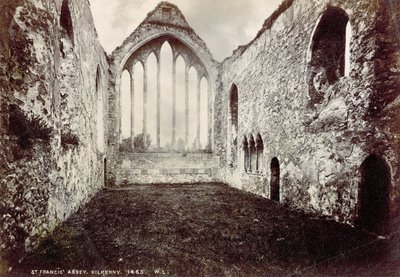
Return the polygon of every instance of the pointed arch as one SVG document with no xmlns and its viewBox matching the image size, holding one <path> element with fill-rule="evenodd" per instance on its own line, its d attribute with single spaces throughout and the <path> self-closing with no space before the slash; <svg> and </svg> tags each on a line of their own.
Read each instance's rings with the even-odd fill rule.
<svg viewBox="0 0 400 277">
<path fill-rule="evenodd" d="M 256 170 L 256 156 L 257 158 L 256 151 L 256 147 L 254 138 L 252 134 L 250 134 L 249 137 L 249 171 L 254 173 Z"/>
<path fill-rule="evenodd" d="M 212 150 L 213 142 L 213 136 L 211 135 L 213 131 L 212 119 L 213 115 L 213 104 L 214 100 L 213 95 L 214 84 L 209 82 L 210 70 L 213 70 L 209 64 L 204 64 L 202 59 L 193 47 L 180 37 L 167 32 L 147 38 L 141 43 L 134 47 L 130 46 L 130 48 L 121 61 L 124 68 L 131 68 L 136 61 L 145 59 L 155 53 L 158 59 L 159 70 L 157 87 L 158 87 L 157 119 L 158 133 L 156 145 L 162 150 L 178 151 L 184 148 L 191 151 L 208 150 Z M 144 109 L 150 108 L 151 103 L 146 102 Z M 168 58 L 164 55 L 168 51 Z M 115 81 L 118 85 L 119 78 Z M 196 76 L 191 72 L 195 71 Z M 171 66 L 166 64 L 171 62 Z M 147 116 L 149 112 L 144 112 Z M 122 57 L 116 57 L 117 60 Z M 148 80 L 146 83 L 150 84 Z M 200 92 L 203 90 L 204 94 Z"/>
<path fill-rule="evenodd" d="M 336 7 L 329 7 L 321 16 L 317 23 L 311 40 L 309 52 L 309 61 L 307 73 L 307 81 L 309 85 L 309 93 L 311 104 L 319 103 L 323 100 L 326 87 L 332 85 L 338 81 L 340 77 L 345 76 L 346 48 L 346 30 L 349 20 L 347 13 L 343 9 Z"/>
<path fill-rule="evenodd" d="M 238 140 L 237 136 L 238 130 L 238 90 L 236 84 L 232 84 L 230 91 L 229 98 L 229 132 L 230 154 L 230 166 L 232 167 L 236 167 L 237 159 L 237 152 L 238 144 L 237 140 Z"/>
<path fill-rule="evenodd" d="M 72 19 L 70 10 L 69 5 L 69 0 L 64 0 L 62 3 L 60 19 L 60 25 L 62 30 L 73 43 L 74 41 L 74 35 Z"/>
<path fill-rule="evenodd" d="M 390 168 L 384 159 L 374 154 L 372 154 L 365 159 L 360 168 L 361 178 L 358 193 L 358 223 L 360 227 L 368 231 L 380 234 L 385 234 L 388 230 L 389 217 L 390 209 L 389 205 L 390 203 L 390 189 L 391 175 Z"/>
<path fill-rule="evenodd" d="M 328 81 L 331 84 L 335 82 L 340 77 L 344 75 L 345 48 L 346 44 L 346 29 L 349 18 L 347 14 L 343 9 L 336 7 L 331 7 L 326 10 L 322 16 L 312 39 L 312 59 L 316 62 L 320 63 L 325 68 Z"/>
<path fill-rule="evenodd" d="M 271 200 L 279 202 L 280 200 L 280 164 L 278 158 L 274 157 L 271 161 L 271 165 L 270 168 L 271 172 L 270 181 L 270 198 Z"/>
<path fill-rule="evenodd" d="M 243 168 L 245 172 L 248 172 L 249 170 L 249 147 L 248 140 L 245 134 L 242 141 L 243 160 Z"/>
<path fill-rule="evenodd" d="M 256 172 L 261 172 L 263 168 L 263 161 L 264 147 L 264 143 L 262 137 L 260 133 L 258 133 L 256 137 L 256 156 L 257 154 L 256 161 Z"/>
<path fill-rule="evenodd" d="M 229 97 L 229 105 L 230 109 L 229 111 L 231 124 L 235 127 L 237 128 L 238 122 L 238 89 L 236 85 L 237 84 L 232 84 Z"/>
</svg>

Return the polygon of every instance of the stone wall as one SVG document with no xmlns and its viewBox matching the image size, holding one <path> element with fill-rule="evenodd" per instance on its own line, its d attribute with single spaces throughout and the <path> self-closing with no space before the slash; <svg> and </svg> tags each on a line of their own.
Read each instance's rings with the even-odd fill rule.
<svg viewBox="0 0 400 277">
<path fill-rule="evenodd" d="M 394 20 L 399 10 L 394 1 L 285 1 L 278 11 L 264 25 L 255 39 L 247 45 L 238 48 L 231 57 L 222 62 L 221 85 L 216 98 L 215 119 L 217 154 L 221 156 L 223 167 L 222 173 L 227 183 L 264 196 L 269 196 L 271 178 L 270 165 L 273 158 L 278 158 L 280 166 L 280 201 L 293 207 L 330 217 L 341 222 L 354 223 L 357 216 L 357 203 L 360 178 L 360 166 L 371 153 L 381 157 L 389 164 L 392 173 L 391 212 L 395 213 L 398 208 L 398 197 L 400 183 L 398 169 L 398 137 L 399 131 L 397 122 L 399 73 L 398 23 Z M 311 64 L 311 42 L 316 30 L 316 25 L 325 11 L 331 6 L 339 8 L 347 14 L 352 28 L 350 63 L 350 72 L 348 76 L 342 76 L 332 83 L 311 83 L 308 76 Z M 244 169 L 244 154 L 241 143 L 244 137 L 255 136 L 261 134 L 264 145 L 263 155 L 260 159 L 263 166 L 258 172 L 246 173 Z M 233 83 L 238 87 L 238 128 L 237 132 L 238 150 L 238 161 L 235 165 L 231 163 L 230 141 L 233 141 L 229 117 L 230 93 Z M 311 92 L 317 87 L 323 98 L 313 102 Z"/>
<path fill-rule="evenodd" d="M 135 62 L 139 61 L 145 64 L 149 54 L 154 53 L 158 58 L 160 45 L 167 40 L 171 43 L 174 58 L 180 55 L 185 59 L 187 67 L 193 66 L 202 74 L 207 77 L 210 87 L 209 102 L 211 108 L 209 114 L 209 133 L 212 137 L 214 133 L 212 121 L 214 102 L 213 96 L 216 89 L 216 83 L 218 75 L 219 63 L 214 60 L 209 50 L 204 42 L 194 31 L 187 22 L 180 10 L 174 5 L 167 2 L 160 2 L 153 11 L 150 12 L 145 19 L 131 35 L 125 40 L 121 46 L 114 50 L 110 58 L 111 77 L 110 80 L 110 104 L 109 117 L 110 143 L 108 153 L 109 160 L 108 173 L 107 177 L 110 185 L 118 184 L 120 180 L 117 180 L 119 172 L 129 170 L 121 168 L 121 163 L 120 156 L 124 155 L 120 149 L 121 133 L 121 99 L 120 94 L 121 85 L 120 81 L 123 70 L 129 70 Z M 193 181 L 198 181 L 201 179 L 195 178 L 185 177 L 184 180 Z M 134 183 L 138 179 L 132 178 L 128 183 Z M 213 142 L 214 140 L 211 136 L 209 141 Z M 167 179 L 172 181 L 176 178 L 169 178 Z M 130 170 L 136 170 L 132 166 Z M 211 145 L 212 150 L 215 146 Z"/>
<path fill-rule="evenodd" d="M 135 184 L 164 184 L 187 183 L 200 183 L 218 181 L 218 174 L 220 165 L 219 158 L 212 154 L 202 153 L 135 153 L 123 152 L 118 156 L 117 164 L 116 179 L 114 185 L 121 186 Z"/>
<path fill-rule="evenodd" d="M 400 135 L 399 121 L 400 95 L 400 2 L 389 0 L 355 1 L 335 0 L 285 0 L 277 11 L 268 19 L 253 41 L 239 48 L 221 64 L 215 61 L 204 43 L 190 27 L 176 6 L 163 1 L 108 59 L 98 41 L 87 0 L 17 0 L 0 2 L 0 176 L 0 274 L 13 264 L 102 187 L 106 178 L 109 185 L 122 185 L 130 183 L 224 181 L 234 186 L 309 212 L 327 216 L 341 222 L 355 224 L 360 212 L 360 200 L 363 168 L 370 157 L 390 173 L 388 180 L 391 218 L 399 215 L 400 186 L 399 153 Z M 184 48 L 195 57 L 210 82 L 210 140 L 212 145 L 207 153 L 133 153 L 120 151 L 120 78 L 130 59 L 149 54 L 142 48 L 165 37 L 178 41 L 176 54 Z M 345 40 L 342 34 L 348 20 L 351 27 L 350 70 L 347 74 L 344 58 Z M 331 36 L 323 27 L 326 22 L 339 18 Z"/>
<path fill-rule="evenodd" d="M 21 257 L 26 251 L 31 249 L 59 223 L 64 220 L 104 185 L 103 164 L 105 155 L 103 146 L 95 142 L 105 135 L 96 127 L 97 110 L 107 111 L 108 65 L 104 52 L 98 41 L 92 18 L 88 1 L 72 0 L 67 1 L 19 0 L 17 1 L 1 1 L 0 8 L 2 16 L 0 20 L 0 87 L 1 103 L 0 148 L 0 272 L 4 271 Z M 106 121 L 105 112 L 102 119 Z M 102 99 L 102 104 L 96 105 Z"/>
<path fill-rule="evenodd" d="M 371 132 L 377 140 L 369 143 L 369 151 L 379 151 L 384 155 L 390 165 L 392 182 L 391 183 L 391 218 L 398 218 L 400 214 L 400 155 L 400 112 L 400 26 L 400 1 L 382 1 L 378 11 L 377 26 L 376 31 L 377 45 L 374 60 L 375 65 L 376 81 L 374 85 L 374 93 L 371 95 L 369 109 L 367 115 L 369 121 L 373 127 Z"/>
</svg>

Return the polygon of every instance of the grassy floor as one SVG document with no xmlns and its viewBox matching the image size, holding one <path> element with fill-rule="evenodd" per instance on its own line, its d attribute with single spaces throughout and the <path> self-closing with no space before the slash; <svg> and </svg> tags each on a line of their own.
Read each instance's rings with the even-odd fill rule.
<svg viewBox="0 0 400 277">
<path fill-rule="evenodd" d="M 193 185 L 159 185 L 137 186 L 124 190 L 105 190 L 97 194 L 91 202 L 61 226 L 15 269 L 14 274 L 22 274 L 34 269 L 40 270 L 61 269 L 86 269 L 87 276 L 99 273 L 91 270 L 120 270 L 123 275 L 162 276 L 158 269 L 163 270 L 166 276 L 318 276 L 327 275 L 350 276 L 375 276 L 388 274 L 400 274 L 397 268 L 392 268 L 398 261 L 388 249 L 387 244 L 392 242 L 385 240 L 377 240 L 372 236 L 346 226 L 316 218 L 312 218 L 301 213 L 289 210 L 278 203 L 237 190 L 221 184 L 197 184 Z"/>
</svg>

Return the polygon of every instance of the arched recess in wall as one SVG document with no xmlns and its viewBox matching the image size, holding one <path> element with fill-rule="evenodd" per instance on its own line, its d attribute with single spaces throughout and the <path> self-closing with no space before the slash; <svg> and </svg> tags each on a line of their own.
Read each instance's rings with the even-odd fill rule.
<svg viewBox="0 0 400 277">
<path fill-rule="evenodd" d="M 346 29 L 349 34 L 351 27 L 348 27 L 349 17 L 345 11 L 336 7 L 329 7 L 323 14 L 317 23 L 311 42 L 309 52 L 307 74 L 307 80 L 309 88 L 310 105 L 319 104 L 324 98 L 324 94 L 329 86 L 337 82 L 339 78 L 345 76 L 346 63 L 346 45 L 350 46 L 346 41 Z M 351 60 L 348 57 L 348 62 Z M 351 52 L 348 50 L 348 54 Z"/>
<path fill-rule="evenodd" d="M 249 146 L 248 141 L 246 136 L 244 136 L 243 139 L 242 144 L 243 162 L 243 170 L 246 172 L 250 171 L 249 170 Z"/>
<path fill-rule="evenodd" d="M 387 232 L 390 215 L 389 213 L 390 197 L 389 199 L 391 176 L 390 169 L 385 160 L 378 156 L 374 155 L 371 155 L 365 159 L 360 168 L 361 178 L 358 193 L 358 223 L 360 227 L 374 233 L 382 234 Z"/>
<path fill-rule="evenodd" d="M 62 35 L 64 36 L 64 35 L 70 39 L 73 44 L 74 40 L 74 36 L 72 19 L 70 10 L 69 5 L 69 0 L 64 0 L 62 3 L 60 19 L 60 23 Z"/>
<path fill-rule="evenodd" d="M 280 200 L 280 167 L 279 160 L 275 157 L 271 160 L 270 171 L 271 169 L 270 182 L 270 198 L 271 200 L 279 202 Z"/>
<path fill-rule="evenodd" d="M 97 97 L 96 101 L 97 105 L 96 114 L 96 119 L 97 139 L 97 147 L 100 152 L 104 152 L 104 110 L 104 106 L 103 93 L 101 87 L 101 75 L 100 66 L 97 67 L 96 76 L 96 97 Z"/>
<path fill-rule="evenodd" d="M 237 85 L 233 84 L 230 91 L 229 100 L 229 131 L 230 153 L 230 166 L 232 167 L 236 167 L 237 159 L 237 149 L 238 145 L 237 141 L 238 125 L 238 92 Z"/>
<path fill-rule="evenodd" d="M 256 137 L 256 150 L 257 154 L 256 163 L 256 172 L 262 172 L 263 168 L 264 147 L 264 143 L 262 138 L 260 134 L 258 133 Z"/>
<path fill-rule="evenodd" d="M 255 173 L 256 171 L 256 161 L 257 157 L 255 141 L 253 135 L 250 134 L 249 137 L 249 172 L 251 172 Z"/>
</svg>

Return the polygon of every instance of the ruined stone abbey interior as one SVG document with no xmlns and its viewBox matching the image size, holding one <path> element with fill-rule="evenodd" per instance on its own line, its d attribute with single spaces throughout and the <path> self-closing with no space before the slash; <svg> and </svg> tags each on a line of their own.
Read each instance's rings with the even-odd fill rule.
<svg viewBox="0 0 400 277">
<path fill-rule="evenodd" d="M 284 0 L 280 7 L 267 19 L 255 38 L 246 45 L 238 47 L 231 56 L 220 62 L 215 60 L 204 42 L 189 25 L 181 11 L 173 4 L 161 2 L 117 49 L 108 56 L 99 43 L 88 0 L 17 0 L 0 2 L 0 260 L 16 261 L 24 254 L 37 246 L 41 238 L 45 237 L 103 188 L 124 187 L 140 184 L 161 184 L 222 182 L 234 187 L 278 202 L 283 205 L 381 235 L 390 234 L 400 210 L 400 2 L 388 0 L 353 1 L 337 0 Z"/>
</svg>

